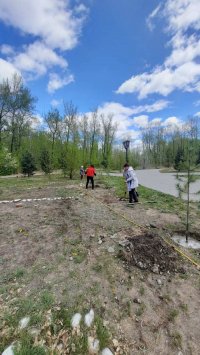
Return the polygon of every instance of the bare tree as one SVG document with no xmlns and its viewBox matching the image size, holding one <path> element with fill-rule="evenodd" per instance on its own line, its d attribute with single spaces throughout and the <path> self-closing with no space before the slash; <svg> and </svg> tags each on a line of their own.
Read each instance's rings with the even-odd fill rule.
<svg viewBox="0 0 200 355">
<path fill-rule="evenodd" d="M 109 164 L 109 159 L 111 154 L 112 148 L 113 143 L 115 134 L 117 129 L 117 125 L 113 122 L 113 114 L 109 114 L 106 118 L 103 114 L 100 116 L 102 125 L 101 129 L 102 139 L 102 150 L 103 164 L 106 168 Z"/>
<path fill-rule="evenodd" d="M 2 133 L 7 121 L 6 118 L 8 114 L 9 110 L 8 105 L 9 100 L 9 96 L 10 90 L 8 81 L 3 81 L 0 85 L 0 144 L 1 146 L 2 138 Z"/>
<path fill-rule="evenodd" d="M 56 109 L 51 109 L 45 116 L 45 120 L 47 124 L 51 134 L 52 138 L 52 142 L 51 159 L 53 160 L 54 151 L 55 139 L 60 136 L 60 129 L 61 117 L 59 111 Z"/>
<path fill-rule="evenodd" d="M 89 124 L 89 119 L 87 115 L 85 115 L 81 118 L 80 125 L 80 133 L 81 139 L 82 155 L 82 159 L 84 163 L 87 159 L 87 158 L 89 151 L 89 141 L 90 137 Z"/>
<path fill-rule="evenodd" d="M 92 112 L 92 114 L 89 126 L 90 134 L 90 154 L 89 158 L 91 164 L 92 160 L 94 152 L 95 142 L 97 143 L 99 138 L 100 128 L 99 118 L 98 115 L 97 110 L 96 110 Z"/>
<path fill-rule="evenodd" d="M 71 101 L 69 102 L 64 102 L 64 120 L 63 120 L 65 128 L 66 135 L 66 139 L 67 147 L 70 140 L 74 140 L 75 139 L 75 135 L 74 134 L 77 129 L 78 124 L 77 119 L 77 108 Z"/>
<path fill-rule="evenodd" d="M 29 118 L 30 118 L 34 108 L 34 104 L 36 99 L 32 97 L 30 92 L 28 88 L 24 87 L 24 85 L 21 77 L 16 74 L 14 74 L 11 82 L 8 82 L 7 116 L 6 116 L 8 129 L 10 133 L 11 137 L 11 142 L 10 146 L 11 154 L 15 150 L 19 149 L 21 142 L 22 134 L 25 127 L 29 125 Z"/>
</svg>

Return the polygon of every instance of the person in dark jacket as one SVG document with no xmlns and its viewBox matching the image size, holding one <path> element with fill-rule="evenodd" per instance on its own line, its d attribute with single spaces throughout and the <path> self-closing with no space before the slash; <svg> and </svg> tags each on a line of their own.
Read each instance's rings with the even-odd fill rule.
<svg viewBox="0 0 200 355">
<path fill-rule="evenodd" d="M 93 190 L 94 188 L 94 176 L 96 176 L 96 172 L 94 167 L 95 166 L 91 164 L 86 170 L 85 173 L 87 177 L 86 188 L 87 190 L 88 186 L 90 180 L 91 181 L 92 187 Z"/>
</svg>

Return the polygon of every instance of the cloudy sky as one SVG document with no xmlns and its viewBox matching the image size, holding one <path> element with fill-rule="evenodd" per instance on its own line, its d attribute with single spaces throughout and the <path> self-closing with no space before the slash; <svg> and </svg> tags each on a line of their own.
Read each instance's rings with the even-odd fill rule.
<svg viewBox="0 0 200 355">
<path fill-rule="evenodd" d="M 72 101 L 78 108 L 79 112 L 85 113 L 98 108 L 100 112 L 113 113 L 115 119 L 118 123 L 118 137 L 122 139 L 127 136 L 136 141 L 139 137 L 139 129 L 144 127 L 151 123 L 158 123 L 164 126 L 169 125 L 179 125 L 191 115 L 200 116 L 200 0 L 62 0 L 0 0 L 0 80 L 11 77 L 14 71 L 21 74 L 33 95 L 38 97 L 36 115 L 41 116 L 49 110 L 52 106 L 62 110 L 62 101 Z"/>
</svg>

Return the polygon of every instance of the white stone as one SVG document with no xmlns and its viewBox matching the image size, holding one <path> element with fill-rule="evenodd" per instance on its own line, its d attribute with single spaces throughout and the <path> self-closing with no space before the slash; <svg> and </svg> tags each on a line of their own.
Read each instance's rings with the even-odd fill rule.
<svg viewBox="0 0 200 355">
<path fill-rule="evenodd" d="M 23 329 L 27 327 L 29 322 L 30 322 L 30 317 L 26 317 L 22 318 L 19 322 L 19 329 Z"/>
<path fill-rule="evenodd" d="M 90 311 L 90 312 L 85 315 L 85 325 L 88 327 L 90 327 L 94 319 L 94 312 L 92 308 Z"/>
<path fill-rule="evenodd" d="M 81 316 L 82 317 L 80 313 L 77 313 L 72 317 L 71 322 L 72 328 L 77 328 L 79 325 L 81 320 Z"/>
<path fill-rule="evenodd" d="M 14 355 L 14 349 L 13 345 L 10 345 L 10 346 L 6 348 L 2 354 L 3 355 Z"/>
<path fill-rule="evenodd" d="M 110 350 L 109 348 L 105 348 L 105 350 L 104 348 L 101 354 L 104 355 L 113 355 L 113 354 Z"/>
<path fill-rule="evenodd" d="M 116 250 L 112 247 L 109 247 L 108 250 L 109 253 L 114 253 L 115 251 Z"/>
</svg>

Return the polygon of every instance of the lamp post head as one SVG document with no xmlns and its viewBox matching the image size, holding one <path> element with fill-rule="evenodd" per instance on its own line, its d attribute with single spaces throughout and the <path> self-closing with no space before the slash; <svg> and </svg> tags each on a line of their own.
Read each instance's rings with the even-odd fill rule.
<svg viewBox="0 0 200 355">
<path fill-rule="evenodd" d="M 126 150 L 129 148 L 130 142 L 131 141 L 127 140 L 123 142 L 123 145 Z"/>
</svg>

